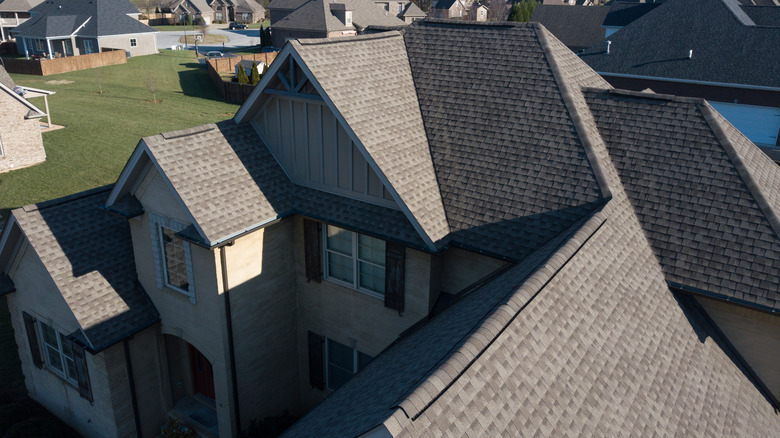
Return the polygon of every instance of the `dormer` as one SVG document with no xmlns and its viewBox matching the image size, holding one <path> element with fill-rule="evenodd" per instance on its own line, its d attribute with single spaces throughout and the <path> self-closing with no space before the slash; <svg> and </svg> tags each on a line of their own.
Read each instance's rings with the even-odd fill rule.
<svg viewBox="0 0 780 438">
<path fill-rule="evenodd" d="M 331 3 L 330 8 L 331 12 L 346 26 L 352 26 L 352 10 L 347 9 L 347 5 L 343 3 Z"/>
</svg>

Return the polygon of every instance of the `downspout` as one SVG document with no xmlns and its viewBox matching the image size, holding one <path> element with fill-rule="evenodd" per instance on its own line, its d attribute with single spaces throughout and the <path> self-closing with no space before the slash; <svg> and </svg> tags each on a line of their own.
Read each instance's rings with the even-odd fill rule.
<svg viewBox="0 0 780 438">
<path fill-rule="evenodd" d="M 238 389 L 233 333 L 230 299 L 228 281 L 226 254 L 226 246 L 220 247 L 220 253 L 222 276 L 222 280 L 226 319 L 231 375 L 236 428 L 240 434 L 241 429 L 240 424 L 240 415 Z M 232 246 L 233 242 L 230 242 L 227 246 Z"/>
<path fill-rule="evenodd" d="M 123 342 L 124 353 L 127 371 L 130 390 L 131 400 L 133 411 L 136 430 L 136 437 L 141 438 L 142 436 L 141 425 L 138 407 L 136 390 L 134 380 L 130 355 L 129 343 L 126 337 Z"/>
</svg>

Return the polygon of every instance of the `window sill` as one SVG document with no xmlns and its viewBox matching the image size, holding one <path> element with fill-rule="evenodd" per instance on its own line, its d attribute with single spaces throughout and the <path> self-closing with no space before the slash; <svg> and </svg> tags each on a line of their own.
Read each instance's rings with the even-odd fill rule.
<svg viewBox="0 0 780 438">
<path fill-rule="evenodd" d="M 188 299 L 191 304 L 196 304 L 196 298 L 194 294 L 187 291 L 182 290 L 170 285 L 165 285 L 162 290 L 168 293 L 169 295 L 173 295 L 180 298 L 184 299 Z"/>
<path fill-rule="evenodd" d="M 77 382 L 73 382 L 65 377 L 61 374 L 46 364 L 41 368 L 51 375 L 55 377 L 60 381 L 78 392 L 79 390 Z"/>
<path fill-rule="evenodd" d="M 329 277 L 325 277 L 324 280 L 338 285 L 348 289 L 368 296 L 384 302 L 384 295 L 365 289 L 358 288 L 351 284 L 338 279 L 333 278 Z"/>
</svg>

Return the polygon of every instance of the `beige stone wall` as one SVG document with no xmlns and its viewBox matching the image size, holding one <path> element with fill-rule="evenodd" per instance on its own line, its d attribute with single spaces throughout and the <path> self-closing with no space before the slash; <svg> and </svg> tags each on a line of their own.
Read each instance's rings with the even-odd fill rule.
<svg viewBox="0 0 780 438">
<path fill-rule="evenodd" d="M 160 359 L 165 352 L 161 352 L 162 337 L 159 325 L 155 325 L 137 334 L 129 342 L 129 349 L 133 372 L 139 417 L 143 437 L 156 437 L 159 433 L 160 427 L 164 421 L 166 409 L 170 402 L 166 403 L 166 396 L 170 399 L 169 391 L 167 390 L 168 380 L 162 373 L 164 363 Z"/>
<path fill-rule="evenodd" d="M 238 239 L 232 246 L 225 247 L 236 359 L 242 427 L 246 428 L 252 420 L 280 414 L 285 410 L 296 413 L 299 408 L 297 346 L 297 311 L 292 246 L 292 221 L 288 219 Z"/>
<path fill-rule="evenodd" d="M 4 91 L 0 89 L 0 140 L 0 173 L 33 165 L 45 161 L 46 157 L 39 125 L 39 119 L 24 119 L 29 109 L 15 98 Z"/>
<path fill-rule="evenodd" d="M 23 311 L 48 324 L 63 334 L 71 333 L 79 328 L 76 320 L 36 254 L 29 245 L 23 244 L 8 273 L 17 287 L 17 292 L 8 295 L 8 302 L 14 334 L 29 396 L 41 404 L 84 436 L 93 437 L 135 436 L 133 418 L 117 417 L 114 411 L 115 406 L 111 391 L 121 384 L 110 370 L 116 366 L 118 358 L 111 349 L 96 355 L 85 353 L 94 402 L 90 402 L 80 397 L 78 388 L 45 367 L 39 370 L 33 363 L 28 339 L 22 316 Z"/>
<path fill-rule="evenodd" d="M 141 34 L 135 34 L 115 36 L 99 37 L 99 44 L 100 48 L 122 49 L 130 52 L 131 56 L 138 56 L 158 53 L 157 39 L 155 33 L 145 33 Z M 137 44 L 134 48 L 130 44 L 130 39 L 135 39 Z"/>
<path fill-rule="evenodd" d="M 697 300 L 758 376 L 773 394 L 776 399 L 780 399 L 780 317 L 723 302 L 697 296 Z"/>
<path fill-rule="evenodd" d="M 193 345 L 209 360 L 213 367 L 219 430 L 230 431 L 234 427 L 230 413 L 233 405 L 232 386 L 230 377 L 224 307 L 217 267 L 218 260 L 213 251 L 196 245 L 190 245 L 195 294 L 195 304 L 185 294 L 166 287 L 158 288 L 155 267 L 155 255 L 151 238 L 151 214 L 169 218 L 186 225 L 191 224 L 188 215 L 172 191 L 153 166 L 142 179 L 134 193 L 144 207 L 146 214 L 129 220 L 139 281 L 150 296 L 161 317 L 161 332 L 181 339 Z M 184 354 L 168 359 L 168 368 L 172 369 L 180 365 L 174 361 L 186 361 L 188 356 Z M 175 402 L 182 394 L 175 392 L 170 401 Z M 171 387 L 177 383 L 172 376 Z M 183 382 L 187 381 L 190 377 L 182 377 Z"/>
<path fill-rule="evenodd" d="M 492 273 L 507 263 L 503 261 L 459 248 L 449 248 L 442 256 L 442 291 L 452 294 L 456 294 Z"/>
<path fill-rule="evenodd" d="M 405 277 L 405 310 L 400 316 L 398 311 L 385 308 L 383 300 L 359 291 L 325 280 L 318 282 L 306 282 L 304 257 L 303 222 L 301 217 L 295 217 L 293 244 L 295 262 L 295 279 L 297 284 L 299 324 L 298 351 L 302 408 L 306 410 L 321 400 L 327 394 L 311 388 L 308 379 L 308 349 L 307 334 L 309 330 L 346 345 L 354 345 L 356 349 L 374 357 L 396 339 L 398 335 L 426 316 L 428 312 L 433 260 L 430 254 L 406 248 Z"/>
</svg>

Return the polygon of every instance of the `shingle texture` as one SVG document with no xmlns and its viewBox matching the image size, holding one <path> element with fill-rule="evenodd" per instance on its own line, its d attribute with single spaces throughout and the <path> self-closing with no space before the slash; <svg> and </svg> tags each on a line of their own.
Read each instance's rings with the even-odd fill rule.
<svg viewBox="0 0 780 438">
<path fill-rule="evenodd" d="M 15 28 L 14 32 L 20 36 L 35 37 L 59 37 L 72 35 L 89 37 L 156 32 L 151 28 L 126 14 L 139 13 L 128 0 L 55 0 L 42 3 L 33 9 L 37 14 L 27 21 Z"/>
<path fill-rule="evenodd" d="M 368 231 L 372 234 L 397 239 L 417 248 L 425 246 L 409 222 L 400 211 L 338 196 L 295 185 L 286 176 L 268 149 L 250 125 L 236 125 L 232 120 L 144 138 L 143 142 L 166 177 L 193 217 L 205 244 L 215 244 L 226 238 L 287 215 L 298 213 L 317 218 L 328 218 L 333 223 Z"/>
<path fill-rule="evenodd" d="M 101 210 L 111 188 L 108 186 L 69 197 L 16 209 L 12 213 L 16 220 L 68 305 L 95 351 L 100 351 L 159 320 L 159 315 L 148 297 L 137 281 L 130 231 L 126 220 Z"/>
<path fill-rule="evenodd" d="M 631 2 L 612 2 L 609 8 L 609 11 L 603 22 L 603 26 L 609 26 L 622 27 L 626 26 L 663 3 L 661 2 L 645 3 Z"/>
<path fill-rule="evenodd" d="M 591 89 L 586 96 L 615 165 L 669 281 L 777 310 L 780 286 L 780 236 L 773 226 L 780 203 L 780 169 L 703 101 L 691 99 L 674 99 L 636 93 L 612 93 Z M 721 138 L 705 117 L 712 110 L 716 129 L 723 130 Z"/>
<path fill-rule="evenodd" d="M 780 57 L 780 27 L 756 26 L 734 0 L 675 0 L 664 3 L 611 36 L 610 54 L 606 54 L 606 43 L 600 43 L 590 48 L 582 55 L 582 59 L 598 72 L 693 80 L 734 84 L 780 87 L 780 77 L 777 73 L 777 61 Z M 693 50 L 692 58 L 688 58 L 689 50 Z"/>
<path fill-rule="evenodd" d="M 432 243 L 442 240 L 449 232 L 447 221 L 417 100 L 417 96 L 402 37 L 396 32 L 379 36 L 358 38 L 347 41 L 315 40 L 291 43 L 336 108 L 378 167 L 381 174 L 385 176 Z M 377 69 L 380 64 L 385 67 Z"/>
<path fill-rule="evenodd" d="M 546 57 L 568 54 L 587 71 L 595 87 L 605 83 L 564 47 L 554 54 L 546 54 L 539 44 L 536 24 L 474 25 L 453 26 L 446 21 L 426 20 L 406 28 L 404 37 L 432 156 L 453 240 L 464 246 L 478 247 L 519 260 L 562 231 L 602 202 L 601 189 L 587 158 L 561 94 L 559 85 L 551 74 Z M 504 53 L 515 53 L 511 58 Z"/>
<path fill-rule="evenodd" d="M 26 12 L 39 4 L 43 2 L 43 0 L 2 0 L 0 3 L 0 12 Z"/>
<path fill-rule="evenodd" d="M 319 31 L 333 31 L 361 29 L 371 26 L 405 26 L 404 22 L 393 15 L 386 14 L 384 9 L 379 7 L 369 0 L 339 0 L 335 2 L 320 0 L 309 0 L 282 19 L 273 24 L 274 28 Z M 347 10 L 352 11 L 352 24 L 347 25 L 339 20 L 330 9 L 334 3 L 344 4 Z"/>
<path fill-rule="evenodd" d="M 563 8 L 556 5 L 537 5 L 534 9 L 530 21 L 542 24 L 567 46 L 571 48 L 588 48 L 604 39 L 605 31 L 602 25 L 611 7 L 606 6 L 575 6 Z"/>
</svg>

